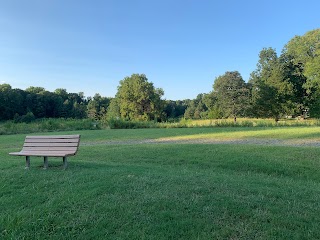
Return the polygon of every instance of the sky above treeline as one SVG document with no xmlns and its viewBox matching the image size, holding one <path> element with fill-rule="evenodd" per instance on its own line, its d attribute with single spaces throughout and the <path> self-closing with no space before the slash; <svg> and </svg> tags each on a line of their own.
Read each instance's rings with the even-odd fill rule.
<svg viewBox="0 0 320 240">
<path fill-rule="evenodd" d="M 227 0 L 222 1 L 208 0 L 47 0 L 0 0 L 0 84 L 7 83 L 14 88 L 25 89 L 30 86 L 44 87 L 47 91 L 53 91 L 58 88 L 64 88 L 69 92 L 84 92 L 85 96 L 93 96 L 96 92 L 106 97 L 114 97 L 120 80 L 134 73 L 144 73 L 154 86 L 163 89 L 165 93 L 164 98 L 172 100 L 193 99 L 200 93 L 210 93 L 214 79 L 228 71 L 239 71 L 246 82 L 251 72 L 255 70 L 259 52 L 265 47 L 275 48 L 279 54 L 286 43 L 296 35 L 302 35 L 309 31 L 320 27 L 320 1 L 272 0 L 251 1 Z"/>
</svg>

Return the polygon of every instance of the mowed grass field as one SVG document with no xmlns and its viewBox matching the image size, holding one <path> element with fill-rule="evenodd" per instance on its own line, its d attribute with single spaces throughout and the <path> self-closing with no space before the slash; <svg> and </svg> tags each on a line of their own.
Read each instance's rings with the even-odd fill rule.
<svg viewBox="0 0 320 240">
<path fill-rule="evenodd" d="M 100 130 L 48 133 L 52 134 L 81 134 L 81 145 L 77 155 L 69 158 L 68 170 L 62 171 L 62 159 L 49 157 L 49 170 L 42 170 L 43 159 L 32 157 L 30 170 L 24 170 L 25 158 L 9 156 L 9 152 L 21 150 L 25 135 L 0 135 L 0 239 L 320 239 L 320 147 L 316 146 L 320 139 L 320 127 L 260 128 L 234 128 L 147 129 L 119 130 Z M 242 144 L 241 140 L 250 140 Z M 280 140 L 282 144 L 273 144 Z"/>
</svg>

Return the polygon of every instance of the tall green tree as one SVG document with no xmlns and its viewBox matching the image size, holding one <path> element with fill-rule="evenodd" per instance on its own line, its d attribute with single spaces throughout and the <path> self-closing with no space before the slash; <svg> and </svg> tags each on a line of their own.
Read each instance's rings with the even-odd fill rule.
<svg viewBox="0 0 320 240">
<path fill-rule="evenodd" d="M 269 48 L 264 48 L 259 55 L 259 61 L 257 65 L 257 70 L 252 73 L 251 74 L 249 83 L 252 84 L 252 94 L 254 114 L 258 117 L 272 117 L 277 121 L 283 115 L 287 115 L 291 113 L 292 105 L 291 98 L 292 100 L 292 85 L 289 80 L 290 79 L 285 78 L 283 67 L 280 62 L 275 49 Z"/>
<path fill-rule="evenodd" d="M 233 116 L 235 123 L 238 116 L 244 116 L 249 102 L 249 92 L 245 82 L 242 77 L 238 71 L 233 71 L 231 72 L 227 72 L 223 75 L 220 76 L 215 79 L 213 86 L 214 91 L 216 95 L 216 107 L 221 110 L 224 117 L 228 117 Z"/>
<path fill-rule="evenodd" d="M 108 107 L 110 103 L 110 99 L 105 97 L 102 97 L 100 94 L 96 93 L 93 98 L 89 100 L 87 107 L 87 111 L 88 117 L 92 119 L 99 120 L 106 114 L 107 110 Z"/>
<path fill-rule="evenodd" d="M 280 66 L 281 64 L 282 68 L 283 79 L 285 79 L 291 86 L 292 91 L 291 92 L 290 102 L 292 103 L 291 110 L 293 116 L 302 116 L 306 117 L 308 110 L 309 103 L 308 96 L 305 86 L 306 82 L 306 78 L 303 73 L 303 68 L 302 64 L 298 63 L 298 64 L 294 63 L 293 56 L 288 55 L 284 50 L 279 58 Z"/>
<path fill-rule="evenodd" d="M 291 64 L 297 69 L 301 70 L 302 76 L 298 79 L 301 81 L 300 84 L 305 91 L 304 96 L 304 102 L 305 108 L 309 108 L 311 116 L 320 117 L 320 29 L 316 29 L 306 33 L 302 36 L 296 36 L 290 40 L 284 48 L 283 53 L 291 60 Z"/>
<path fill-rule="evenodd" d="M 120 117 L 130 120 L 157 120 L 161 118 L 163 114 L 164 103 L 161 99 L 164 93 L 161 88 L 155 88 L 152 82 L 149 82 L 145 74 L 134 74 L 129 77 L 125 77 L 124 79 L 120 81 L 120 85 L 118 87 L 118 91 L 116 95 L 117 100 L 116 100 L 119 107 L 120 113 Z"/>
<path fill-rule="evenodd" d="M 106 117 L 107 121 L 109 119 L 115 118 L 117 118 L 115 119 L 120 118 L 121 114 L 120 113 L 120 109 L 119 105 L 118 98 L 112 98 L 110 101 L 110 103 L 107 109 L 107 113 L 105 117 Z"/>
</svg>

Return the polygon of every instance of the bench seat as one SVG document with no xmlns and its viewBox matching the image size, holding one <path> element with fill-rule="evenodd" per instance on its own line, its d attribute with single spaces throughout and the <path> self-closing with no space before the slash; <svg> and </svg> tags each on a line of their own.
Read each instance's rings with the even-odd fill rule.
<svg viewBox="0 0 320 240">
<path fill-rule="evenodd" d="M 22 150 L 19 152 L 13 152 L 8 154 L 18 156 L 26 156 L 26 168 L 30 168 L 30 156 L 44 157 L 44 168 L 47 169 L 48 165 L 47 157 L 63 157 L 64 168 L 68 167 L 67 166 L 67 156 L 74 156 L 77 152 L 79 146 L 80 140 L 80 135 L 52 135 L 48 136 L 26 136 L 23 146 Z"/>
<path fill-rule="evenodd" d="M 46 157 L 44 156 L 51 157 L 64 157 L 76 155 L 72 152 L 58 151 L 40 151 L 34 152 L 36 151 L 19 151 L 21 152 L 16 152 L 10 153 L 10 155 L 21 156 L 29 156 Z"/>
</svg>

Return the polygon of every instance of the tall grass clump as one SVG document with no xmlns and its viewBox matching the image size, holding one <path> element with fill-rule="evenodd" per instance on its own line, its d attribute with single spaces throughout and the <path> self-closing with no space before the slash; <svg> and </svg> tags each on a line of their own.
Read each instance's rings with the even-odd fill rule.
<svg viewBox="0 0 320 240">
<path fill-rule="evenodd" d="M 184 123 L 186 123 L 186 127 L 277 127 L 300 126 L 320 126 L 320 121 L 317 119 L 310 119 L 306 120 L 296 119 L 283 119 L 277 122 L 273 119 L 260 119 L 242 118 L 238 118 L 236 122 L 235 123 L 233 119 L 218 119 L 194 120 L 190 120 Z"/>
</svg>

